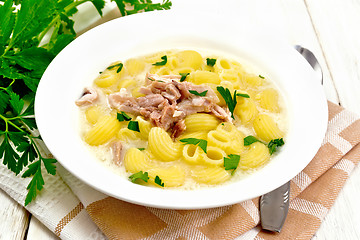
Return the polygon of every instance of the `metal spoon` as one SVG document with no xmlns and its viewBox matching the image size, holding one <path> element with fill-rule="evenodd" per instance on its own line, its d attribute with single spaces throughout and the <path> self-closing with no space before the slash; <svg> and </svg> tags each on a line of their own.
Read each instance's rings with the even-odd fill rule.
<svg viewBox="0 0 360 240">
<path fill-rule="evenodd" d="M 276 189 L 268 193 L 261 196 L 260 201 L 260 211 L 261 223 L 262 229 L 275 232 L 280 232 L 283 225 L 285 221 L 288 211 L 289 206 L 290 190 L 290 181 Z M 319 62 L 311 51 L 299 45 L 296 45 L 295 48 L 309 63 L 311 65 L 321 81 L 321 84 L 323 84 L 323 76 L 321 68 Z"/>
</svg>

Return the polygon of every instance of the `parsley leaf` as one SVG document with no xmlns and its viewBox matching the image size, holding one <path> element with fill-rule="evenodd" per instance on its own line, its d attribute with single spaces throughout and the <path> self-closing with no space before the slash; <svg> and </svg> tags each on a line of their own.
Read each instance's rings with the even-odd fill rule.
<svg viewBox="0 0 360 240">
<path fill-rule="evenodd" d="M 154 180 L 156 184 L 162 187 L 164 187 L 164 183 L 163 183 L 161 178 L 157 175 Z"/>
<path fill-rule="evenodd" d="M 206 154 L 207 152 L 207 141 L 202 139 L 192 138 L 184 138 L 179 141 L 184 143 L 184 145 L 189 144 L 198 145 Z"/>
<path fill-rule="evenodd" d="M 179 73 L 181 76 L 180 82 L 182 82 L 186 80 L 186 77 L 191 73 Z"/>
<path fill-rule="evenodd" d="M 138 148 L 138 150 L 143 151 L 146 149 L 144 148 Z"/>
<path fill-rule="evenodd" d="M 189 92 L 195 95 L 204 97 L 205 95 L 206 97 L 206 93 L 209 91 L 207 90 L 206 90 L 200 93 L 194 90 L 189 90 Z"/>
<path fill-rule="evenodd" d="M 255 137 L 251 135 L 250 135 L 244 138 L 244 146 L 248 146 L 255 142 L 261 142 L 260 140 Z"/>
<path fill-rule="evenodd" d="M 268 144 L 268 146 L 270 154 L 271 155 L 276 152 L 278 148 L 284 145 L 284 141 L 283 138 L 279 138 L 281 139 L 272 139 Z"/>
<path fill-rule="evenodd" d="M 122 16 L 124 16 L 144 11 L 162 10 L 170 9 L 171 5 L 172 5 L 171 1 L 167 0 L 163 1 L 163 3 L 154 3 L 153 4 L 151 0 L 113 0 L 111 1 L 115 1 L 119 9 Z M 127 6 L 131 6 L 132 7 L 127 7 Z"/>
<path fill-rule="evenodd" d="M 265 79 L 265 77 L 261 75 L 258 75 L 260 78 Z"/>
<path fill-rule="evenodd" d="M 138 121 L 131 121 L 128 123 L 128 127 L 127 128 L 133 131 L 140 132 Z"/>
<path fill-rule="evenodd" d="M 130 178 L 131 182 L 136 182 L 136 180 L 140 179 L 144 181 L 144 182 L 148 182 L 149 177 L 148 176 L 148 172 L 145 172 L 141 171 L 136 173 L 135 173 L 130 176 L 129 175 L 129 180 Z"/>
<path fill-rule="evenodd" d="M 267 145 L 267 146 L 269 150 L 270 155 L 271 155 L 276 152 L 278 148 L 284 145 L 284 141 L 283 138 L 278 138 L 280 139 L 272 139 Z M 244 138 L 244 146 L 248 146 L 256 142 L 260 142 L 266 145 L 266 144 L 255 137 L 250 135 Z"/>
<path fill-rule="evenodd" d="M 209 58 L 207 58 L 206 61 L 208 66 L 209 66 L 213 67 L 215 64 L 217 59 Z"/>
<path fill-rule="evenodd" d="M 225 170 L 233 170 L 233 172 L 236 170 L 240 161 L 240 155 L 233 154 L 229 154 L 227 158 L 225 156 L 224 159 L 224 164 Z"/>
<path fill-rule="evenodd" d="M 123 63 L 120 63 L 112 65 L 106 68 L 109 70 L 110 70 L 114 68 L 118 68 L 117 69 L 116 73 L 118 73 L 122 70 L 123 66 Z"/>
<path fill-rule="evenodd" d="M 151 65 L 157 66 L 161 66 L 166 65 L 167 61 L 167 56 L 165 55 L 160 58 L 164 61 L 157 62 Z"/>
<path fill-rule="evenodd" d="M 236 96 L 238 96 L 246 98 L 250 98 L 250 96 L 248 94 L 236 93 Z"/>
<path fill-rule="evenodd" d="M 233 113 L 237 103 L 236 94 L 237 96 L 236 89 L 234 92 L 233 97 L 232 94 L 231 95 L 230 90 L 221 86 L 217 86 L 217 90 L 221 95 L 225 101 L 231 113 L 232 118 L 235 119 Z"/>
<path fill-rule="evenodd" d="M 121 113 L 117 113 L 117 118 L 120 122 L 123 121 L 130 121 L 132 118 L 125 113 L 126 112 L 121 111 Z"/>
</svg>

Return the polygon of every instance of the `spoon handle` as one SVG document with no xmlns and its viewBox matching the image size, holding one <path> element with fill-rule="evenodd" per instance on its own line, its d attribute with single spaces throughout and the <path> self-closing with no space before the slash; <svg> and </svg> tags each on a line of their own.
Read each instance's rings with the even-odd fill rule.
<svg viewBox="0 0 360 240">
<path fill-rule="evenodd" d="M 261 196 L 260 201 L 260 206 L 261 224 L 262 228 L 266 230 L 280 232 L 281 229 L 285 221 L 288 211 L 289 206 L 290 190 L 290 182 L 288 182 L 276 189 L 268 193 Z"/>
</svg>

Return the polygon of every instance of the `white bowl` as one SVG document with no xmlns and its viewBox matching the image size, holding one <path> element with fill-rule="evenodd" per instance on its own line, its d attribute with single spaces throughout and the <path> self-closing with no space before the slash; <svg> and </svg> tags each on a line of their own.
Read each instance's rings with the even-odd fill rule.
<svg viewBox="0 0 360 240">
<path fill-rule="evenodd" d="M 306 60 L 287 43 L 265 36 L 261 36 L 245 27 L 233 26 L 226 18 L 216 19 L 210 24 L 205 18 L 175 15 L 171 12 L 161 11 L 133 15 L 110 21 L 83 34 L 70 44 L 54 59 L 45 72 L 38 87 L 35 104 L 35 115 L 39 130 L 46 145 L 59 162 L 69 171 L 83 181 L 98 190 L 116 198 L 138 204 L 160 208 L 189 209 L 209 208 L 233 204 L 262 195 L 280 186 L 298 174 L 312 159 L 321 145 L 327 126 L 327 102 L 319 80 Z M 123 177 L 117 175 L 101 164 L 88 150 L 80 137 L 78 108 L 74 103 L 80 96 L 85 86 L 90 86 L 95 77 L 111 62 L 149 53 L 173 48 L 202 49 L 243 58 L 260 69 L 275 82 L 283 94 L 288 108 L 289 120 L 289 130 L 286 137 L 286 142 L 279 153 L 264 167 L 245 179 L 227 185 L 192 191 L 162 189 L 142 186 L 132 183 Z"/>
</svg>

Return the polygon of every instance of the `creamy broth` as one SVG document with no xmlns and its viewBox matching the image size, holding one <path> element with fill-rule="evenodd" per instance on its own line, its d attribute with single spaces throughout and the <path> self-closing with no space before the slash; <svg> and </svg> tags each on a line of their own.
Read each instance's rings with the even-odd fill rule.
<svg viewBox="0 0 360 240">
<path fill-rule="evenodd" d="M 257 69 L 245 63 L 226 57 L 193 50 L 169 50 L 113 63 L 95 79 L 92 88 L 97 94 L 97 98 L 90 103 L 80 104 L 81 134 L 89 149 L 103 164 L 116 173 L 126 178 L 141 171 L 148 173 L 149 179 L 148 184 L 138 179 L 136 183 L 159 187 L 154 178 L 159 177 L 164 186 L 185 189 L 193 189 L 214 186 L 240 180 L 262 167 L 275 156 L 267 153 L 267 145 L 270 139 L 285 139 L 288 126 L 286 103 L 280 91 L 270 79 Z M 146 98 L 157 94 L 163 96 L 165 102 L 175 106 L 174 119 L 181 119 L 170 123 L 168 129 L 166 124 L 151 117 L 151 112 L 142 113 L 138 108 L 142 109 L 140 98 Z M 182 95 L 173 102 L 172 96 L 156 88 L 154 82 L 157 82 L 170 93 L 170 87 L 180 92 L 180 88 L 187 87 L 191 90 L 204 88 L 188 96 Z M 237 103 L 232 116 L 227 103 L 218 88 L 228 89 L 232 97 L 235 91 L 241 95 L 236 97 Z M 181 101 L 192 103 L 194 108 L 202 109 L 196 103 L 202 101 L 210 107 L 204 111 L 192 112 L 186 115 Z M 232 155 L 240 155 L 240 162 L 236 169 L 225 170 L 223 161 Z M 118 122 L 114 120 L 124 113 L 140 125 L 140 133 L 129 129 L 129 121 Z M 207 155 L 197 144 L 179 141 L 179 139 L 204 139 L 207 144 Z M 114 142 L 121 142 L 121 156 L 114 161 Z M 260 141 L 245 147 L 243 139 L 250 135 L 256 137 Z M 194 124 L 195 128 L 198 121 L 204 121 L 205 131 L 188 131 Z M 186 129 L 177 136 L 174 129 L 183 120 Z M 221 140 L 222 133 L 239 145 L 238 149 L 225 139 Z M 211 66 L 212 59 L 216 59 L 215 64 Z M 163 151 L 156 148 L 164 146 Z M 205 92 L 205 96 L 197 96 Z M 165 111 L 156 110 L 160 114 Z M 129 107 L 130 103 L 137 106 Z M 189 73 L 185 78 L 183 73 Z M 155 144 L 148 143 L 156 140 Z M 105 122 L 101 128 L 101 121 Z M 130 113 L 124 110 L 131 109 Z M 218 116 L 219 109 L 222 115 Z M 177 153 L 166 152 L 170 150 Z"/>
</svg>

